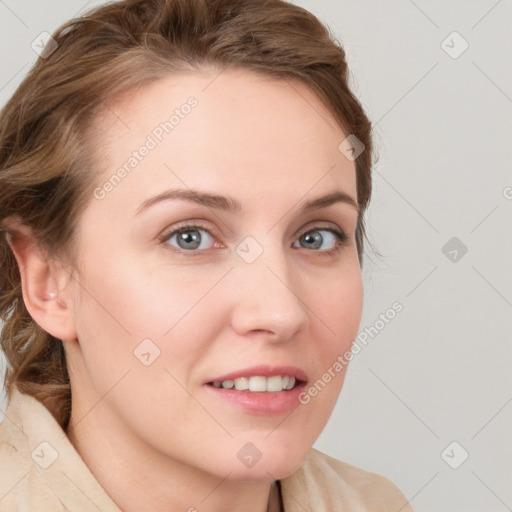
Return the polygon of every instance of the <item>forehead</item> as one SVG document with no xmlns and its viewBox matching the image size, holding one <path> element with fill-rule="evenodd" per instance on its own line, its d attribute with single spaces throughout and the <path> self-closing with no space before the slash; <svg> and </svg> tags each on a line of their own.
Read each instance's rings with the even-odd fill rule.
<svg viewBox="0 0 512 512">
<path fill-rule="evenodd" d="M 233 191 L 234 195 L 250 197 L 255 191 L 265 189 L 270 193 L 280 190 L 284 201 L 287 195 L 293 200 L 313 189 L 319 193 L 337 186 L 355 197 L 355 164 L 344 157 L 338 148 L 346 135 L 320 100 L 305 84 L 296 81 L 278 80 L 244 70 L 218 70 L 173 75 L 129 92 L 103 110 L 96 120 L 94 129 L 97 182 L 101 185 L 121 168 L 123 185 L 110 193 L 112 199 L 130 191 L 132 195 L 160 193 L 164 185 Z"/>
</svg>

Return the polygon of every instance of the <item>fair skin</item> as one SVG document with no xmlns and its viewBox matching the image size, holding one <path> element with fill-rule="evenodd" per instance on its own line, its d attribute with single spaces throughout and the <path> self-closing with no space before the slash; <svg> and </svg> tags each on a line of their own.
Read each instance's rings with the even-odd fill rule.
<svg viewBox="0 0 512 512">
<path fill-rule="evenodd" d="M 343 156 L 337 147 L 346 136 L 323 104 L 305 85 L 266 78 L 248 71 L 224 71 L 212 82 L 219 71 L 170 76 L 124 96 L 98 118 L 94 128 L 100 187 L 171 113 L 193 95 L 199 103 L 103 200 L 92 197 L 77 225 L 79 266 L 71 280 L 62 264 L 44 259 L 32 244 L 11 242 L 22 270 L 25 301 L 33 317 L 43 328 L 64 341 L 72 388 L 72 413 L 67 435 L 103 487 L 124 512 L 161 512 L 189 510 L 265 512 L 272 481 L 286 477 L 300 466 L 331 414 L 343 382 L 342 372 L 305 406 L 296 401 L 297 390 L 253 393 L 245 405 L 233 395 L 240 392 L 214 388 L 212 382 L 237 370 L 259 375 L 266 370 L 292 373 L 298 369 L 296 386 L 310 386 L 351 346 L 360 322 L 363 292 L 355 239 L 357 211 L 346 199 L 306 213 L 300 210 L 306 202 L 336 191 L 356 200 L 355 164 Z M 182 199 L 162 200 L 136 213 L 146 200 L 176 187 L 232 197 L 241 203 L 240 212 L 229 212 Z M 235 249 L 248 235 L 254 239 L 262 253 L 250 264 Z M 237 455 L 247 442 L 255 446 L 262 458 L 249 468 Z M 147 367 L 134 354 L 143 339 L 151 339 L 143 352 L 160 350 L 159 356 Z M 190 228 L 182 242 L 172 230 L 200 222 L 202 228 Z M 347 240 L 338 246 L 329 229 L 342 230 Z M 192 236 L 202 240 L 198 248 L 190 249 Z M 266 395 L 256 404 L 253 395 Z"/>
</svg>

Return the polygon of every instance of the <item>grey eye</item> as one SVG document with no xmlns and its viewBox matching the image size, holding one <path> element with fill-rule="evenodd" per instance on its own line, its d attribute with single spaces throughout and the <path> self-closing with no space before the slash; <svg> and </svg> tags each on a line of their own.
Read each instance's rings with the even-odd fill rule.
<svg viewBox="0 0 512 512">
<path fill-rule="evenodd" d="M 170 235 L 167 240 L 167 243 L 174 245 L 179 249 L 189 251 L 200 249 L 208 249 L 208 243 L 211 243 L 213 239 L 211 235 L 206 230 L 199 228 L 185 227 L 187 228 L 181 228 Z"/>
<path fill-rule="evenodd" d="M 328 242 L 329 247 L 325 247 L 321 250 L 328 250 L 334 248 L 337 242 L 337 235 L 330 230 L 326 229 L 315 229 L 310 231 L 309 231 L 300 237 L 297 241 L 303 243 L 303 247 L 312 249 L 317 250 L 321 248 L 324 242 Z"/>
</svg>

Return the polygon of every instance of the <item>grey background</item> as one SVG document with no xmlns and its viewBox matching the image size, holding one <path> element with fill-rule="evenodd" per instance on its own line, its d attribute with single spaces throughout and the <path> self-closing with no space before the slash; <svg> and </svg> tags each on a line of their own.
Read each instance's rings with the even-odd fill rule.
<svg viewBox="0 0 512 512">
<path fill-rule="evenodd" d="M 328 24 L 345 47 L 353 77 L 353 86 L 375 125 L 379 158 L 374 173 L 374 194 L 368 218 L 370 238 L 382 256 L 369 255 L 364 266 L 366 303 L 360 330 L 371 327 L 396 300 L 403 304 L 403 311 L 378 332 L 351 362 L 342 395 L 328 425 L 315 447 L 352 464 L 387 476 L 400 487 L 416 511 L 512 511 L 512 442 L 512 393 L 511 378 L 512 287 L 510 223 L 512 206 L 511 145 L 512 137 L 512 4 L 510 0 L 415 0 L 303 0 L 294 2 L 310 10 Z M 52 32 L 59 24 L 86 8 L 102 3 L 82 0 L 54 1 L 0 0 L 0 104 L 6 102 L 36 57 L 30 43 L 43 31 Z M 459 465 L 465 450 L 470 455 L 456 470 L 448 465 Z M 443 250 L 444 245 L 455 236 L 457 240 Z M 459 56 L 466 40 L 469 47 Z"/>
</svg>

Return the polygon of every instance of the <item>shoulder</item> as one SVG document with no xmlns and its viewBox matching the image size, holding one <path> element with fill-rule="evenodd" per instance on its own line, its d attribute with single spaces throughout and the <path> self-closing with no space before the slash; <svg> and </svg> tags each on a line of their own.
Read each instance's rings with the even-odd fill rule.
<svg viewBox="0 0 512 512">
<path fill-rule="evenodd" d="M 5 412 L 5 416 L 0 424 L 0 510 L 9 512 L 17 510 L 18 496 L 18 491 L 23 485 L 29 472 L 30 464 L 25 448 L 26 442 L 20 415 L 19 404 L 20 398 L 15 391 L 13 401 L 12 397 Z"/>
<path fill-rule="evenodd" d="M 81 512 L 90 511 L 121 512 L 116 505 L 97 481 L 49 410 L 35 397 L 20 392 L 17 388 L 13 388 L 3 421 L 0 425 L 0 512 L 43 511 L 62 512 L 66 511 Z M 79 488 L 74 482 L 80 482 Z"/>
<path fill-rule="evenodd" d="M 299 469 L 294 473 L 281 481 L 285 512 L 293 512 L 297 510 L 308 510 L 307 506 L 316 512 L 325 512 L 347 510 L 354 512 L 413 512 L 407 499 L 393 482 L 381 475 L 366 471 L 336 459 L 316 450 L 312 449 Z"/>
</svg>

